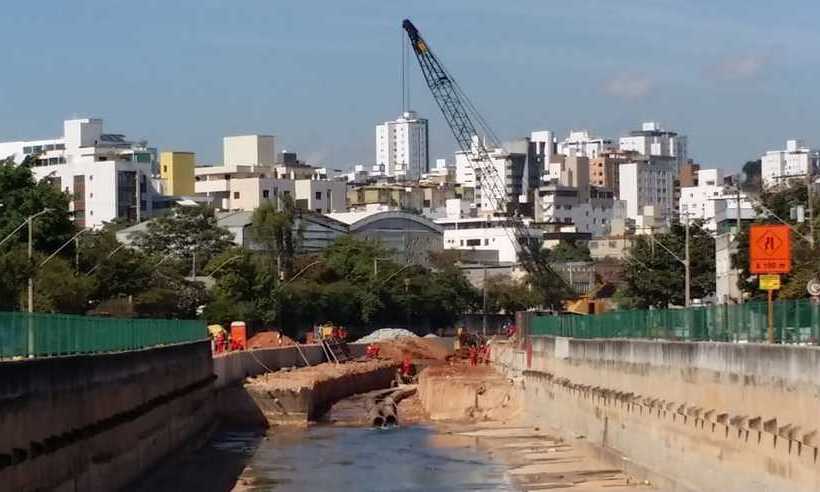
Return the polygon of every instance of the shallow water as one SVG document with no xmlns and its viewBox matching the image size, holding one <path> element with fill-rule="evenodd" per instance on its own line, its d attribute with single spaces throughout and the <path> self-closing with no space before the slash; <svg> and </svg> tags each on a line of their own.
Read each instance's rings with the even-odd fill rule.
<svg viewBox="0 0 820 492">
<path fill-rule="evenodd" d="M 506 468 L 476 446 L 476 439 L 438 434 L 432 429 L 424 427 L 400 427 L 387 430 L 351 427 L 318 426 L 300 430 L 276 430 L 260 443 L 240 481 L 249 490 L 294 491 L 320 491 L 324 490 L 357 491 L 452 491 L 475 490 L 514 490 L 506 475 Z"/>
</svg>

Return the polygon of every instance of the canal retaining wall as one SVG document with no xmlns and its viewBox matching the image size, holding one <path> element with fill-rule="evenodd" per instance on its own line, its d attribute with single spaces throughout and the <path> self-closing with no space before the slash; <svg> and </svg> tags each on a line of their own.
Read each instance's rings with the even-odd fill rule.
<svg viewBox="0 0 820 492">
<path fill-rule="evenodd" d="M 624 463 L 651 473 L 652 478 L 673 490 L 727 491 L 820 490 L 817 431 L 820 412 L 820 349 L 814 347 L 700 342 L 696 343 L 613 339 L 585 340 L 556 337 L 533 337 L 518 347 L 498 343 L 492 352 L 495 364 L 521 383 L 525 415 L 534 422 L 558 428 L 571 438 L 587 440 L 623 457 Z"/>
<path fill-rule="evenodd" d="M 131 482 L 165 457 L 205 433 L 213 421 L 213 367 L 209 342 L 198 342 L 119 353 L 12 361 L 0 363 L 0 489 L 20 491 L 37 490 L 115 490 Z"/>
</svg>

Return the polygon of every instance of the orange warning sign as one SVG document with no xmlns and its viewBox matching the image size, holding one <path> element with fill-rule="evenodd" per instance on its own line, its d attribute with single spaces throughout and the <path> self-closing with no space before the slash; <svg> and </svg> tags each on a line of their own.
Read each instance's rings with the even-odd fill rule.
<svg viewBox="0 0 820 492">
<path fill-rule="evenodd" d="M 749 243 L 750 273 L 758 274 L 788 273 L 791 269 L 791 231 L 787 225 L 752 225 L 750 231 Z"/>
</svg>

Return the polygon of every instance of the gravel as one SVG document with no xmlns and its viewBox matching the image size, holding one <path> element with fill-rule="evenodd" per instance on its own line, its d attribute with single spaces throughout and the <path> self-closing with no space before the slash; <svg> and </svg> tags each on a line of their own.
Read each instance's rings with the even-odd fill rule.
<svg viewBox="0 0 820 492">
<path fill-rule="evenodd" d="M 409 330 L 396 328 L 386 328 L 377 330 L 366 336 L 356 341 L 356 343 L 367 343 L 380 342 L 389 340 L 393 340 L 405 337 L 409 337 L 418 338 L 418 336 Z"/>
</svg>

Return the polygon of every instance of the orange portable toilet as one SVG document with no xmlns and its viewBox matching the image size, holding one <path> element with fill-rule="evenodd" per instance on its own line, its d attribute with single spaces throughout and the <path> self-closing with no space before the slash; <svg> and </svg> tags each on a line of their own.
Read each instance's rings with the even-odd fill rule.
<svg viewBox="0 0 820 492">
<path fill-rule="evenodd" d="M 231 347 L 232 350 L 245 350 L 247 346 L 246 326 L 245 322 L 239 321 L 235 321 L 231 323 L 230 331 Z"/>
</svg>

